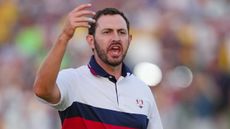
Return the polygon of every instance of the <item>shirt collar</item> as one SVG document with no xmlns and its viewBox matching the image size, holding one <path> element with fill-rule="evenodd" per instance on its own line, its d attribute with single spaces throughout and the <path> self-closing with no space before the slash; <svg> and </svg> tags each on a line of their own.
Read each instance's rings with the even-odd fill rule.
<svg viewBox="0 0 230 129">
<path fill-rule="evenodd" d="M 88 65 L 88 66 L 90 70 L 93 75 L 98 75 L 104 77 L 110 77 L 111 75 L 104 70 L 96 61 L 94 56 L 92 56 Z M 127 66 L 123 63 L 122 64 L 122 76 L 125 77 L 126 77 L 126 76 L 131 74 L 131 72 Z"/>
</svg>

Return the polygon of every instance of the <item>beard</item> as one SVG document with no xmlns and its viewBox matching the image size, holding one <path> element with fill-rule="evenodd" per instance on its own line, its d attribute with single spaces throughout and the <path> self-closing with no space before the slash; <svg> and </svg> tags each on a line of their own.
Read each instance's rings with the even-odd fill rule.
<svg viewBox="0 0 230 129">
<path fill-rule="evenodd" d="M 124 54 L 122 50 L 122 54 L 121 57 L 114 59 L 113 57 L 112 59 L 108 57 L 107 50 L 103 50 L 100 46 L 96 40 L 95 38 L 94 42 L 95 41 L 94 43 L 96 52 L 99 58 L 106 64 L 114 67 L 120 65 L 123 61 L 127 53 L 128 47 L 124 50 Z M 129 42 L 128 45 L 129 47 Z"/>
</svg>

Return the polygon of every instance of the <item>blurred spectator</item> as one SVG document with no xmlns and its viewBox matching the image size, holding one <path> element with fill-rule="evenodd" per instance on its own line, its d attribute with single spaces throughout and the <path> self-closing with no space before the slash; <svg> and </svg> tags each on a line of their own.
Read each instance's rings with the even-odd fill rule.
<svg viewBox="0 0 230 129">
<path fill-rule="evenodd" d="M 0 25 L 0 46 L 4 43 L 9 41 L 10 40 L 13 29 L 13 28 L 15 25 L 17 21 L 19 13 L 18 10 L 16 3 L 12 0 L 2 0 L 4 1 L 0 1 L 0 18 L 1 16 Z"/>
</svg>

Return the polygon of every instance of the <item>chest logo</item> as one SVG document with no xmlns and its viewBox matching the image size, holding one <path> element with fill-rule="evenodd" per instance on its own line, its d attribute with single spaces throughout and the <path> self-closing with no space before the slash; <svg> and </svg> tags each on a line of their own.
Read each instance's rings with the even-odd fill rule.
<svg viewBox="0 0 230 129">
<path fill-rule="evenodd" d="M 136 99 L 136 103 L 139 108 L 143 108 L 144 104 L 144 101 L 141 99 Z"/>
</svg>

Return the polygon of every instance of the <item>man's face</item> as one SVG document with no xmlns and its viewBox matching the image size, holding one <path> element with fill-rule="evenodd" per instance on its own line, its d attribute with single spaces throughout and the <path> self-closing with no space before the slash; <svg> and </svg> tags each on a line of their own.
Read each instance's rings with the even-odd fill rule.
<svg viewBox="0 0 230 129">
<path fill-rule="evenodd" d="M 96 27 L 94 43 L 95 49 L 95 56 L 98 56 L 104 63 L 112 66 L 116 66 L 122 63 L 122 62 L 125 57 L 131 40 L 131 36 L 129 34 L 127 29 L 127 25 L 124 19 L 119 15 L 103 15 L 98 19 L 97 23 L 97 27 Z"/>
</svg>

